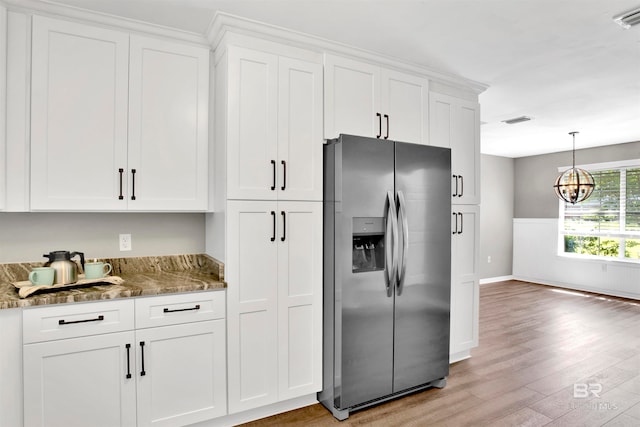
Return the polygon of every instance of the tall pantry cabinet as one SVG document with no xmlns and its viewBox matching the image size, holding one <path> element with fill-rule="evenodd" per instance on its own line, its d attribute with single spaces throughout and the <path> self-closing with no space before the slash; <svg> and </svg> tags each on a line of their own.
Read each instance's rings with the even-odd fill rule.
<svg viewBox="0 0 640 427">
<path fill-rule="evenodd" d="M 452 362 L 470 357 L 470 349 L 478 346 L 479 300 L 479 233 L 480 173 L 480 111 L 478 103 L 473 100 L 436 92 L 429 92 L 429 140 L 431 145 L 452 149 L 452 179 L 451 183 L 452 207 L 452 245 L 450 357 Z"/>
<path fill-rule="evenodd" d="M 302 50 L 267 42 L 241 38 L 233 43 L 224 42 L 216 50 L 215 80 L 216 184 L 215 212 L 208 220 L 218 247 L 216 257 L 224 260 L 228 311 L 228 408 L 230 414 L 314 393 L 321 389 L 322 233 L 322 56 Z"/>
</svg>

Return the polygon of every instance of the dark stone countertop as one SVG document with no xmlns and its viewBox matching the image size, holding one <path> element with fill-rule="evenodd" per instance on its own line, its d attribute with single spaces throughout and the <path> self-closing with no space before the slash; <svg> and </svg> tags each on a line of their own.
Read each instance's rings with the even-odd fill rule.
<svg viewBox="0 0 640 427">
<path fill-rule="evenodd" d="M 81 287 L 47 291 L 40 291 L 26 298 L 20 298 L 16 289 L 11 282 L 28 280 L 28 275 L 33 267 L 42 266 L 43 262 L 7 264 L 0 264 L 0 309 L 4 309 L 87 301 L 107 300 L 112 299 L 220 289 L 227 288 L 224 279 L 224 264 L 206 255 L 205 254 L 185 255 L 129 258 L 98 259 L 112 264 L 113 270 L 110 275 L 122 277 L 124 284 L 85 285 Z"/>
</svg>

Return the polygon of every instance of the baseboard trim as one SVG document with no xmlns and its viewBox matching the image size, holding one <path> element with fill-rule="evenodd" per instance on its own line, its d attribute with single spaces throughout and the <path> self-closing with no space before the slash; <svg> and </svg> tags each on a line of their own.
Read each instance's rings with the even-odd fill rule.
<svg viewBox="0 0 640 427">
<path fill-rule="evenodd" d="M 317 394 L 312 394 L 260 407 L 234 414 L 228 415 L 192 425 L 192 427 L 224 427 L 233 426 L 268 417 L 274 415 L 293 410 L 318 403 Z"/>
<path fill-rule="evenodd" d="M 640 300 L 640 295 L 608 289 L 593 287 L 581 286 L 573 284 L 569 284 L 558 282 L 534 278 L 517 276 L 512 279 L 515 280 L 548 286 L 549 286 L 578 291 L 624 298 L 636 300 Z"/>
<path fill-rule="evenodd" d="M 479 284 L 481 285 L 498 282 L 511 280 L 515 280 L 513 275 L 508 275 L 510 276 L 501 276 L 490 278 L 481 279 L 479 280 Z"/>
</svg>

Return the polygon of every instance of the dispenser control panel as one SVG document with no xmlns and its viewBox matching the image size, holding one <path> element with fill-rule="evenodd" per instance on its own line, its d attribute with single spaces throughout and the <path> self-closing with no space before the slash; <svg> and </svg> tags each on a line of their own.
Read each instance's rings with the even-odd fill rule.
<svg viewBox="0 0 640 427">
<path fill-rule="evenodd" d="M 385 264 L 384 250 L 385 232 L 385 222 L 383 217 L 357 217 L 353 219 L 352 254 L 352 272 L 357 273 L 380 270 L 384 270 Z"/>
</svg>

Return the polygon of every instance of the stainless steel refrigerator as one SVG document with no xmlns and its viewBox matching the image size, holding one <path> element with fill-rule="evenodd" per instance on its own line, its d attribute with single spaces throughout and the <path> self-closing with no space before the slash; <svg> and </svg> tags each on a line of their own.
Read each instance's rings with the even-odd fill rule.
<svg viewBox="0 0 640 427">
<path fill-rule="evenodd" d="M 346 419 L 350 412 L 429 387 L 444 387 L 449 370 L 449 343 L 451 220 L 451 155 L 449 149 L 347 135 L 342 135 L 324 146 L 324 294 L 323 387 L 317 399 L 339 419 Z"/>
</svg>

